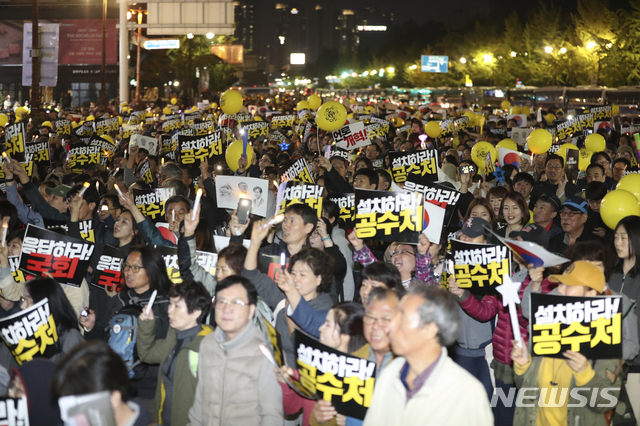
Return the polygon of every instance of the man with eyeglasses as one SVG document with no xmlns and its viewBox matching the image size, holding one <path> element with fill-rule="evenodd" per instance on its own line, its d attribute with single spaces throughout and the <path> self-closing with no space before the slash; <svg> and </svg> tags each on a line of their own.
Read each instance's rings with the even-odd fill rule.
<svg viewBox="0 0 640 426">
<path fill-rule="evenodd" d="M 267 345 L 265 337 L 256 327 L 252 320 L 255 313 L 258 295 L 255 286 L 246 278 L 239 276 L 230 276 L 218 283 L 214 299 L 216 330 L 203 339 L 200 346 L 200 353 L 208 355 L 199 359 L 198 380 L 194 403 L 189 412 L 189 421 L 191 426 L 233 425 L 238 426 L 281 426 L 283 422 L 282 392 L 275 376 L 273 368 L 260 349 L 260 345 Z"/>
<path fill-rule="evenodd" d="M 588 217 L 588 202 L 579 196 L 573 196 L 564 202 L 560 211 L 561 225 L 563 232 L 550 239 L 549 247 L 549 251 L 562 255 L 568 247 L 573 245 L 577 242 L 583 241 L 596 240 L 601 241 L 601 238 L 590 232 L 585 232 L 585 227 Z"/>
<path fill-rule="evenodd" d="M 560 156 L 556 154 L 548 154 L 546 158 L 545 167 L 545 173 L 547 177 L 547 181 L 540 181 L 536 183 L 532 192 L 532 199 L 537 200 L 542 194 L 555 195 L 562 201 L 574 195 L 578 191 L 578 187 L 571 182 L 568 182 L 564 171 L 564 159 Z"/>
<path fill-rule="evenodd" d="M 625 171 L 629 170 L 631 168 L 631 164 L 629 160 L 625 158 L 617 158 L 613 163 L 612 171 L 612 175 L 614 182 L 615 180 L 615 185 L 611 189 L 613 190 L 617 184 L 624 175 Z"/>
<path fill-rule="evenodd" d="M 635 157 L 636 159 L 636 154 L 631 146 L 627 145 L 621 145 L 619 148 L 618 146 L 616 158 L 624 158 L 628 160 L 633 164 L 633 161 Z M 637 163 L 637 158 L 636 160 L 636 165 Z"/>
<path fill-rule="evenodd" d="M 369 361 L 376 362 L 378 376 L 393 358 L 388 332 L 389 326 L 393 318 L 397 312 L 400 295 L 396 291 L 382 287 L 378 287 L 373 289 L 369 295 L 365 314 L 363 318 L 363 334 L 369 346 Z"/>
</svg>

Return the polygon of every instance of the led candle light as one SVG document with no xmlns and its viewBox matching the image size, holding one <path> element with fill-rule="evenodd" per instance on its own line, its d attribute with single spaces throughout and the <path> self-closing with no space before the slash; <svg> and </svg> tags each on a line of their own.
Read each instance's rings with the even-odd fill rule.
<svg viewBox="0 0 640 426">
<path fill-rule="evenodd" d="M 275 225 L 279 223 L 284 219 L 284 215 L 282 214 L 278 214 L 280 215 L 275 216 L 272 218 L 265 224 L 263 229 L 267 227 L 269 227 Z"/>
<path fill-rule="evenodd" d="M 148 316 L 150 314 L 151 310 L 156 298 L 157 294 L 157 290 L 154 290 L 150 298 L 149 303 L 146 308 L 146 315 Z"/>
<path fill-rule="evenodd" d="M 425 149 L 425 140 L 426 140 L 428 136 L 425 134 L 421 134 L 417 137 L 421 140 L 421 143 L 422 149 Z"/>
<path fill-rule="evenodd" d="M 85 182 L 83 185 L 83 187 L 78 194 L 81 199 L 83 195 L 90 186 L 90 184 L 89 182 Z"/>
<path fill-rule="evenodd" d="M 3 223 L 2 226 L 2 247 L 6 246 L 5 245 L 8 228 L 8 224 L 7 223 Z"/>
<path fill-rule="evenodd" d="M 117 184 L 114 184 L 114 186 L 118 193 L 119 197 L 123 199 L 123 200 L 125 199 L 123 194 Z"/>
<path fill-rule="evenodd" d="M 96 189 L 99 193 L 100 188 L 99 190 L 99 183 L 101 182 L 97 181 L 96 182 L 95 187 L 96 185 Z"/>
<path fill-rule="evenodd" d="M 202 190 L 200 187 L 197 192 L 193 207 L 192 220 L 195 220 L 196 218 L 196 213 L 200 203 L 202 194 Z"/>
<path fill-rule="evenodd" d="M 283 251 L 280 256 L 280 262 L 282 270 L 284 271 L 285 266 L 286 262 L 285 255 Z"/>
</svg>

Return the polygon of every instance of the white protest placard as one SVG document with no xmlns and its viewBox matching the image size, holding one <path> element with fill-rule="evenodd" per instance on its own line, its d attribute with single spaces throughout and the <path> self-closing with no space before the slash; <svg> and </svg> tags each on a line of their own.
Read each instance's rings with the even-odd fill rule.
<svg viewBox="0 0 640 426">
<path fill-rule="evenodd" d="M 533 130 L 534 129 L 528 128 L 511 128 L 511 138 L 516 144 L 520 146 L 524 146 L 529 135 Z"/>
<path fill-rule="evenodd" d="M 218 253 L 223 249 L 230 245 L 230 237 L 214 235 L 214 244 L 215 248 Z M 247 239 L 243 239 L 243 246 L 248 249 L 251 241 Z"/>
<path fill-rule="evenodd" d="M 243 198 L 252 200 L 251 213 L 258 216 L 266 217 L 267 211 L 267 206 L 268 188 L 269 182 L 264 179 L 243 177 L 241 176 L 216 176 L 216 187 L 217 207 L 235 210 L 238 206 L 239 199 Z"/>
<path fill-rule="evenodd" d="M 146 149 L 150 155 L 156 155 L 157 151 L 158 142 L 156 138 L 145 136 L 138 134 L 133 134 L 131 137 L 129 147 L 135 146 Z"/>
<path fill-rule="evenodd" d="M 333 137 L 337 147 L 349 150 L 351 150 L 370 145 L 372 142 L 369 138 L 364 122 L 359 121 L 352 124 L 348 124 L 336 131 L 332 132 Z"/>
</svg>

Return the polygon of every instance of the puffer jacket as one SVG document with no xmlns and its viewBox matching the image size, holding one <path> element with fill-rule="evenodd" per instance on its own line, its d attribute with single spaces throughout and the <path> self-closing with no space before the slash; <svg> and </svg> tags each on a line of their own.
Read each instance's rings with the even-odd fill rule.
<svg viewBox="0 0 640 426">
<path fill-rule="evenodd" d="M 469 297 L 470 293 L 466 292 L 459 301 L 460 305 L 467 314 L 478 321 L 489 321 L 497 315 L 498 317 L 495 329 L 492 338 L 494 358 L 499 362 L 506 365 L 512 365 L 510 354 L 511 354 L 513 335 L 508 306 L 503 306 L 501 295 L 486 295 L 480 300 L 474 297 Z M 520 307 L 517 310 L 521 336 L 526 344 L 528 340 L 528 320 L 523 317 Z M 520 287 L 519 294 L 520 299 L 522 300 L 524 291 L 531 281 L 528 276 Z M 542 292 L 547 293 L 553 284 L 547 280 L 543 280 L 542 287 Z"/>
<path fill-rule="evenodd" d="M 219 327 L 201 341 L 200 352 L 208 355 L 199 358 L 198 381 L 193 405 L 189 411 L 189 421 L 191 426 L 282 426 L 284 422 L 282 392 L 277 380 L 272 366 L 259 349 L 259 345 L 267 345 L 265 338 L 251 321 L 237 336 L 227 341 L 224 333 Z"/>
</svg>

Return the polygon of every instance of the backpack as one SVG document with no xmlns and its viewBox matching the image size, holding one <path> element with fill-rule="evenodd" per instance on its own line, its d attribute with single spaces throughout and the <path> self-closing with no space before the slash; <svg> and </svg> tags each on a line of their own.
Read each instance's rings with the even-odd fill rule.
<svg viewBox="0 0 640 426">
<path fill-rule="evenodd" d="M 136 347 L 138 332 L 138 317 L 142 311 L 142 307 L 138 305 L 127 305 L 120 310 L 110 319 L 109 330 L 110 330 L 108 344 L 123 360 L 128 370 L 129 379 L 141 379 L 146 371 L 148 366 L 140 361 L 138 356 Z"/>
</svg>

